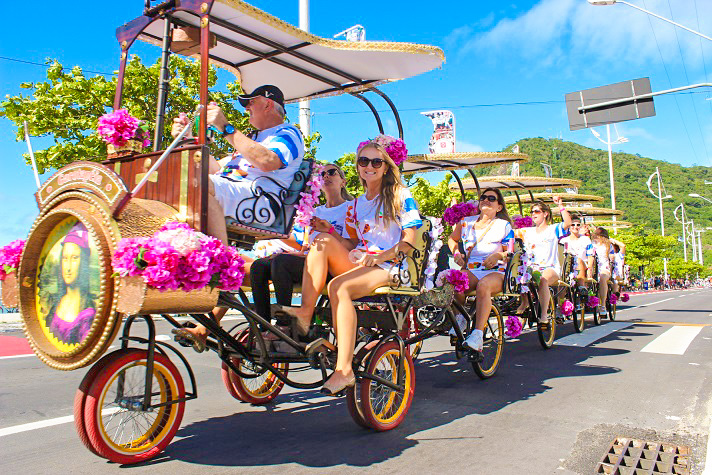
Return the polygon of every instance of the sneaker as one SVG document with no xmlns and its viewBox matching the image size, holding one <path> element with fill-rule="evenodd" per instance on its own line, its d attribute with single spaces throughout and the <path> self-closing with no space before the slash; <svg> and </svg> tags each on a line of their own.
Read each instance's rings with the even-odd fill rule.
<svg viewBox="0 0 712 475">
<path fill-rule="evenodd" d="M 483 334 L 482 330 L 475 329 L 467 338 L 464 343 L 465 346 L 471 349 L 479 352 L 483 350 Z"/>
<path fill-rule="evenodd" d="M 599 314 L 603 315 L 607 313 L 606 307 L 602 305 L 599 305 L 598 310 L 597 310 Z"/>
<path fill-rule="evenodd" d="M 467 322 L 465 318 L 460 314 L 458 313 L 456 316 L 456 320 L 458 325 L 460 329 L 464 334 L 465 331 L 467 326 Z M 449 336 L 456 336 L 456 332 L 455 332 L 454 328 L 451 328 L 449 332 Z"/>
</svg>

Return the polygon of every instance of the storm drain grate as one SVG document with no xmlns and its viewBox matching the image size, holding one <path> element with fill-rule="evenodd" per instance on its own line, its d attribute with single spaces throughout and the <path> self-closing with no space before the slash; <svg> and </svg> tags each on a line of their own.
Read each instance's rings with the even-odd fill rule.
<svg viewBox="0 0 712 475">
<path fill-rule="evenodd" d="M 615 439 L 598 465 L 596 473 L 616 475 L 671 474 L 690 474 L 689 447 L 620 437 Z"/>
</svg>

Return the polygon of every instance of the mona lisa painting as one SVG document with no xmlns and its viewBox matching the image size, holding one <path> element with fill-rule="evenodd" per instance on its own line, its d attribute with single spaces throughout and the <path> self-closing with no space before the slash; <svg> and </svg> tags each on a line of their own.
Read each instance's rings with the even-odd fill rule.
<svg viewBox="0 0 712 475">
<path fill-rule="evenodd" d="M 68 351 L 84 341 L 89 333 L 96 314 L 96 296 L 99 284 L 99 273 L 97 251 L 84 224 L 71 216 L 62 221 L 52 230 L 41 252 L 38 273 L 37 300 L 40 320 L 45 334 L 51 343 L 61 351 Z"/>
</svg>

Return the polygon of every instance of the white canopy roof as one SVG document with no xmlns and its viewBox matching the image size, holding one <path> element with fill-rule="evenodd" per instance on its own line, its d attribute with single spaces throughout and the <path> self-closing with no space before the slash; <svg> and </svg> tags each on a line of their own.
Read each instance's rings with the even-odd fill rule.
<svg viewBox="0 0 712 475">
<path fill-rule="evenodd" d="M 508 189 L 517 190 L 531 190 L 551 188 L 567 188 L 571 187 L 578 188 L 582 183 L 578 180 L 559 178 L 524 176 L 485 176 L 477 178 L 481 190 L 488 188 Z M 476 190 L 476 186 L 474 180 L 470 179 L 462 180 L 465 190 Z M 455 190 L 459 190 L 457 183 L 451 183 L 450 188 Z"/>
<path fill-rule="evenodd" d="M 320 38 L 303 31 L 240 0 L 215 0 L 210 11 L 210 32 L 217 35 L 217 45 L 210 50 L 211 62 L 235 73 L 244 90 L 249 93 L 261 84 L 274 84 L 284 92 L 285 102 L 293 102 L 303 98 L 313 98 L 367 89 L 383 83 L 411 77 L 440 67 L 445 59 L 443 51 L 438 47 L 408 43 L 380 42 L 351 42 Z M 139 36 L 140 40 L 160 45 L 163 34 L 165 20 L 161 18 L 150 23 Z M 181 26 L 200 27 L 200 18 L 193 12 L 177 10 L 171 14 L 173 22 Z"/>
<path fill-rule="evenodd" d="M 435 171 L 440 171 L 466 169 L 493 165 L 528 161 L 528 155 L 523 153 L 503 152 L 459 152 L 457 153 L 444 153 L 432 154 L 410 155 L 402 165 L 403 174 L 421 173 Z"/>
<path fill-rule="evenodd" d="M 559 196 L 565 203 L 584 202 L 599 202 L 603 201 L 603 197 L 595 195 L 572 193 L 533 193 L 533 201 L 542 201 L 546 203 L 553 203 L 553 196 Z M 509 204 L 521 202 L 527 204 L 532 202 L 532 196 L 525 194 L 519 196 L 519 201 L 515 195 L 505 197 L 505 203 Z"/>
</svg>

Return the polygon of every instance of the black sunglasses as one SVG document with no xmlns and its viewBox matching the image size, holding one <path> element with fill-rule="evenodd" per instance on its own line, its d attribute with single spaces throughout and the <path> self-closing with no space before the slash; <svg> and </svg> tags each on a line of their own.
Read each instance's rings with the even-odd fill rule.
<svg viewBox="0 0 712 475">
<path fill-rule="evenodd" d="M 494 202 L 498 201 L 498 198 L 496 196 L 488 195 L 484 195 L 480 197 L 479 201 L 485 201 Z"/>
<path fill-rule="evenodd" d="M 579 223 L 573 223 L 569 226 L 574 227 L 579 227 L 582 225 Z"/>
<path fill-rule="evenodd" d="M 370 163 L 373 168 L 376 169 L 380 168 L 383 164 L 384 160 L 380 158 L 375 158 L 371 159 L 366 157 L 359 157 L 357 161 L 358 166 L 366 168 Z"/>
<path fill-rule="evenodd" d="M 337 175 L 338 172 L 336 168 L 332 168 L 332 169 L 325 170 L 321 172 L 321 176 L 324 177 L 328 175 L 329 176 L 333 176 Z"/>
</svg>

